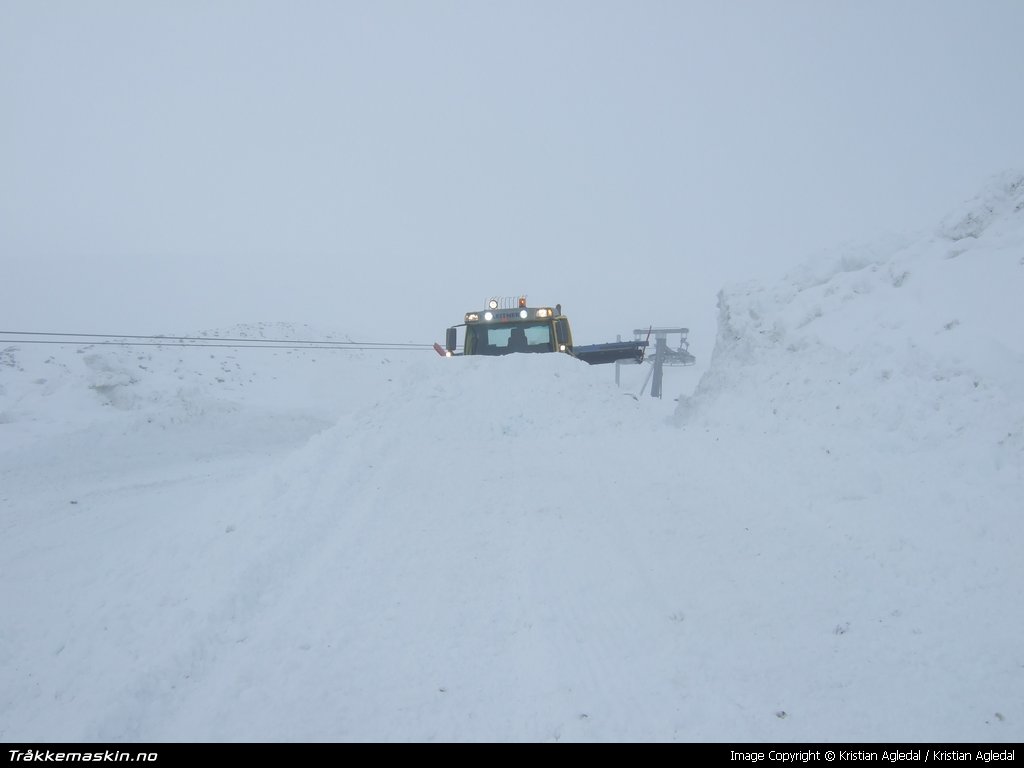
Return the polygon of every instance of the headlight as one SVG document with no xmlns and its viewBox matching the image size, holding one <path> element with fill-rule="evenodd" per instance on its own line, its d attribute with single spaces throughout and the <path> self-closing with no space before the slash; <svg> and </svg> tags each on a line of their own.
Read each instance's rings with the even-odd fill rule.
<svg viewBox="0 0 1024 768">
<path fill-rule="evenodd" d="M 536 317 L 541 318 L 546 318 L 551 316 L 551 310 L 547 308 L 541 308 L 536 311 Z"/>
<path fill-rule="evenodd" d="M 494 309 L 498 308 L 498 302 L 497 300 L 492 298 L 488 303 L 488 305 L 490 309 Z"/>
<path fill-rule="evenodd" d="M 479 320 L 479 313 L 467 313 L 465 316 L 465 322 L 475 322 Z"/>
<path fill-rule="evenodd" d="M 493 320 L 493 313 L 489 311 L 488 311 L 484 313 L 484 317 L 485 321 L 489 321 Z"/>
<path fill-rule="evenodd" d="M 528 312 L 526 309 L 522 309 L 519 314 L 519 315 L 522 319 L 526 319 L 528 316 Z"/>
</svg>

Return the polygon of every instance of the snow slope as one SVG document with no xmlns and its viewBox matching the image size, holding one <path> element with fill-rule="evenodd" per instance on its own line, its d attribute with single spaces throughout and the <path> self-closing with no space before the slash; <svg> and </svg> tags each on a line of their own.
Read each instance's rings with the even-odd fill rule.
<svg viewBox="0 0 1024 768">
<path fill-rule="evenodd" d="M 558 355 L 446 360 L 417 353 L 0 346 L 0 591 L 7 618 L 0 628 L 0 739 L 7 741 L 313 741 L 321 740 L 596 741 L 1019 741 L 1024 734 L 1021 503 L 1024 487 L 1024 354 L 1019 296 L 1024 295 L 1024 181 L 1009 174 L 927 236 L 864 250 L 848 250 L 799 268 L 776 283 L 724 289 L 714 357 L 692 396 L 654 400 L 614 387 L 610 366 L 590 367 Z M 263 325 L 215 333 L 316 338 L 317 331 Z"/>
</svg>

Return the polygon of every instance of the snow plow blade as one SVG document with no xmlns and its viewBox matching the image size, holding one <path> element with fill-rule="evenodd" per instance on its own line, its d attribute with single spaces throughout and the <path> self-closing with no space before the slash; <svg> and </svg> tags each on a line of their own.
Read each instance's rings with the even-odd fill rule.
<svg viewBox="0 0 1024 768">
<path fill-rule="evenodd" d="M 638 363 L 643 362 L 647 341 L 627 341 L 574 347 L 572 355 L 589 364 L 603 364 L 621 361 L 626 361 Z"/>
</svg>

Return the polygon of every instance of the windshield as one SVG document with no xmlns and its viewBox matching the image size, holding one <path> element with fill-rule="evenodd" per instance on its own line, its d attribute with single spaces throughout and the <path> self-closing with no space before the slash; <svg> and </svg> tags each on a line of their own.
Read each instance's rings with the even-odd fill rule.
<svg viewBox="0 0 1024 768">
<path fill-rule="evenodd" d="M 467 326 L 466 343 L 465 352 L 470 355 L 502 355 L 514 352 L 549 352 L 553 350 L 550 323 L 535 323 L 521 322 L 523 323 L 503 323 L 499 325 L 475 325 Z"/>
</svg>

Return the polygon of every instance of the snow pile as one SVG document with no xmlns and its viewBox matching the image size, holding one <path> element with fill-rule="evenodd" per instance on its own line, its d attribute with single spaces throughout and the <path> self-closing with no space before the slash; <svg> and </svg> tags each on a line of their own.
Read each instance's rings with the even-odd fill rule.
<svg viewBox="0 0 1024 768">
<path fill-rule="evenodd" d="M 930 235 L 885 252 L 883 247 L 844 252 L 793 271 L 776 285 L 747 284 L 724 290 L 719 297 L 719 331 L 713 358 L 693 397 L 681 399 L 675 418 L 685 432 L 727 446 L 735 471 L 731 482 L 744 486 L 757 510 L 758 543 L 736 543 L 734 566 L 747 572 L 751 553 L 764 562 L 763 601 L 750 620 L 763 625 L 763 660 L 768 666 L 787 658 L 792 668 L 787 684 L 803 681 L 802 704 L 837 716 L 801 733 L 804 738 L 980 740 L 1021 737 L 1021 710 L 1012 691 L 1024 684 L 1024 660 L 1019 642 L 1024 622 L 1016 608 L 1024 597 L 1024 568 L 1018 550 L 1024 530 L 1024 335 L 1024 178 L 1014 174 L 1000 179 Z M 837 615 L 833 653 L 811 642 L 804 657 L 793 652 L 813 621 L 822 621 L 830 610 Z M 726 519 L 743 514 L 735 501 L 726 501 L 716 511 Z M 741 496 L 731 487 L 724 499 Z"/>
<path fill-rule="evenodd" d="M 680 405 L 680 419 L 699 410 L 702 419 L 721 420 L 744 429 L 793 431 L 799 425 L 814 433 L 839 437 L 853 430 L 872 431 L 880 445 L 955 448 L 952 442 L 973 453 L 982 445 L 992 446 L 992 460 L 1008 461 L 1021 446 L 1021 403 L 1024 398 L 1024 339 L 1020 298 L 1024 293 L 1024 176 L 1002 177 L 962 211 L 950 216 L 936 235 L 886 251 L 884 247 L 849 250 L 796 269 L 776 286 L 742 285 L 722 292 L 719 299 L 719 331 L 711 366 L 692 399 Z"/>
<path fill-rule="evenodd" d="M 1019 741 L 1024 721 L 1021 595 L 1022 385 L 1021 310 L 1024 246 L 1019 184 L 1009 179 L 927 238 L 840 256 L 795 271 L 778 284 L 724 290 L 715 355 L 695 394 L 678 402 L 633 396 L 613 384 L 612 366 L 587 366 L 561 354 L 442 359 L 432 354 L 259 350 L 106 349 L 4 350 L 0 363 L 0 588 L 9 619 L 0 628 L 0 738 L 10 741 L 446 740 Z"/>
</svg>

